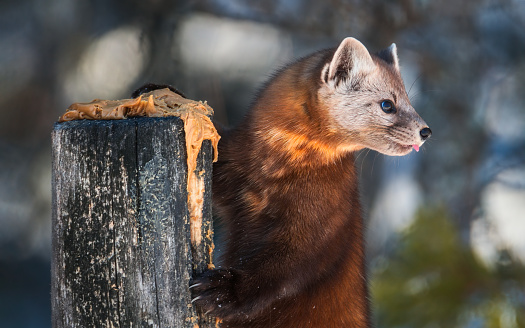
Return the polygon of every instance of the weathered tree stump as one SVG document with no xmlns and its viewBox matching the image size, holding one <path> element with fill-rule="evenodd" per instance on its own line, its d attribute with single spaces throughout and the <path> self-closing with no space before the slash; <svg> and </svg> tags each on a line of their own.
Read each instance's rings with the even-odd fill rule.
<svg viewBox="0 0 525 328">
<path fill-rule="evenodd" d="M 75 121 L 56 124 L 53 131 L 53 188 L 52 327 L 215 327 L 215 321 L 198 313 L 191 303 L 189 284 L 193 273 L 200 272 L 211 264 L 212 236 L 211 207 L 211 183 L 212 147 L 209 141 L 204 142 L 197 160 L 197 171 L 205 180 L 202 232 L 202 241 L 197 248 L 191 246 L 188 206 L 187 173 L 185 138 L 182 120 L 176 117 L 166 118 L 139 118 L 111 121 Z"/>
</svg>

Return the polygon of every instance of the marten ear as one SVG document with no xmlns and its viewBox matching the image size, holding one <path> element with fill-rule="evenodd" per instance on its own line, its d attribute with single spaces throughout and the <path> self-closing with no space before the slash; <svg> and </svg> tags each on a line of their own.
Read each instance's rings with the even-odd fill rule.
<svg viewBox="0 0 525 328">
<path fill-rule="evenodd" d="M 387 63 L 391 65 L 398 71 L 399 71 L 399 65 L 397 53 L 397 48 L 395 43 L 391 43 L 393 44 L 387 48 L 380 51 L 376 54 L 376 55 Z"/>
<path fill-rule="evenodd" d="M 329 66 L 324 68 L 322 76 L 325 82 L 334 81 L 336 86 L 342 81 L 345 80 L 351 79 L 356 76 L 360 76 L 368 74 L 373 71 L 376 67 L 371 56 L 365 46 L 355 38 L 349 37 L 343 40 L 337 49 Z"/>
</svg>

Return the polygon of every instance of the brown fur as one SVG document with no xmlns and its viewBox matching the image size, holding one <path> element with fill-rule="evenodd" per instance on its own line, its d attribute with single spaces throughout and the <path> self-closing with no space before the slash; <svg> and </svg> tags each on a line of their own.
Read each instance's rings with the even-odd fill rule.
<svg viewBox="0 0 525 328">
<path fill-rule="evenodd" d="M 213 196 L 215 209 L 227 227 L 227 248 L 220 268 L 206 272 L 195 280 L 192 288 L 195 298 L 194 302 L 205 311 L 224 320 L 223 327 L 370 327 L 369 306 L 365 274 L 363 228 L 359 200 L 358 181 L 354 163 L 354 151 L 375 143 L 388 144 L 382 149 L 390 149 L 400 155 L 406 153 L 406 146 L 416 142 L 414 137 L 407 132 L 400 137 L 398 131 L 413 131 L 412 124 L 420 130 L 424 122 L 407 108 L 399 108 L 407 113 L 396 119 L 386 116 L 392 122 L 378 128 L 362 117 L 347 124 L 341 110 L 330 103 L 349 101 L 351 110 L 362 111 L 384 99 L 376 93 L 396 96 L 398 107 L 410 106 L 395 62 L 377 57 L 373 58 L 372 71 L 353 72 L 351 68 L 361 64 L 359 57 L 348 64 L 346 52 L 343 60 L 351 73 L 362 73 L 359 78 L 346 76 L 337 70 L 327 71 L 327 65 L 334 62 L 336 48 L 314 54 L 293 64 L 279 72 L 265 87 L 242 124 L 224 136 L 219 145 L 219 161 L 214 165 Z M 376 135 L 391 134 L 398 139 L 410 139 L 403 146 Z M 338 90 L 345 90 L 347 98 L 336 99 Z M 328 81 L 334 85 L 341 84 L 338 88 L 329 86 Z M 383 77 L 389 81 L 375 81 Z M 380 74 L 372 79 L 369 74 Z M 377 115 L 384 116 L 379 108 Z M 362 115 L 374 116 L 375 112 Z"/>
</svg>

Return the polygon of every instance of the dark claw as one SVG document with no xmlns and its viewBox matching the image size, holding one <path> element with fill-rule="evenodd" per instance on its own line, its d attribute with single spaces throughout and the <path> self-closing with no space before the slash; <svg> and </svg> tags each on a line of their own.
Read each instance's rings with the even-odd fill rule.
<svg viewBox="0 0 525 328">
<path fill-rule="evenodd" d="M 237 303 L 234 291 L 233 278 L 231 270 L 221 269 L 216 270 L 210 270 L 203 273 L 194 279 L 190 287 L 193 299 L 190 301 L 207 314 L 224 319 L 236 314 L 235 308 Z"/>
</svg>

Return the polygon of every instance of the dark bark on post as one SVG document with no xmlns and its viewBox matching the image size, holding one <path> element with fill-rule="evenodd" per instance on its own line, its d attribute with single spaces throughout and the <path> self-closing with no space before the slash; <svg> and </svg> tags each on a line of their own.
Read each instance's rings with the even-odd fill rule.
<svg viewBox="0 0 525 328">
<path fill-rule="evenodd" d="M 199 249 L 192 251 L 187 201 L 187 169 L 183 123 L 179 118 L 144 118 L 109 121 L 75 121 L 56 124 L 53 133 L 53 200 L 52 327 L 214 327 L 204 316 L 199 316 L 191 303 L 189 284 L 193 272 L 204 270 L 211 261 L 209 249 L 213 246 L 211 238 L 211 177 L 212 149 L 209 141 L 205 141 L 198 159 L 197 170 L 205 172 L 205 188 L 202 239 Z"/>
</svg>

